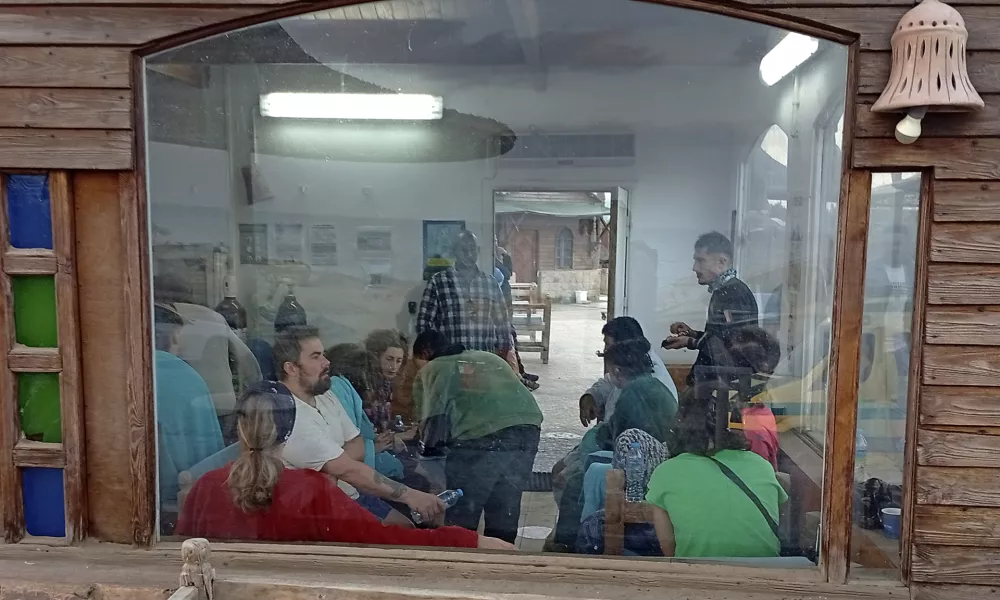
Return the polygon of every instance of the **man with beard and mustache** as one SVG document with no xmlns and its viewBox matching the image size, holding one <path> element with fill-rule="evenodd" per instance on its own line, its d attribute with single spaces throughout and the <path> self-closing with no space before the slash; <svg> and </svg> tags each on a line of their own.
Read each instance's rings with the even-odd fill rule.
<svg viewBox="0 0 1000 600">
<path fill-rule="evenodd" d="M 292 431 L 282 451 L 282 459 L 290 468 L 304 468 L 320 471 L 336 479 L 339 487 L 348 495 L 386 523 L 408 524 L 409 520 L 380 499 L 402 503 L 421 514 L 425 522 L 434 522 L 445 510 L 443 502 L 435 496 L 412 489 L 379 473 L 364 463 L 365 454 L 364 441 L 344 410 L 340 401 L 331 391 L 330 363 L 324 355 L 324 349 L 316 327 L 296 326 L 287 329 L 277 336 L 274 346 L 275 367 L 282 382 L 295 400 L 296 414 Z"/>
</svg>

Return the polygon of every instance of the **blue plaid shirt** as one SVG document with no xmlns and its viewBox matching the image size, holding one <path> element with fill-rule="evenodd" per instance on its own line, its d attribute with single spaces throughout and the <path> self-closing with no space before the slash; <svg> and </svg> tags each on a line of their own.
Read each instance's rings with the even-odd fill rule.
<svg viewBox="0 0 1000 600">
<path fill-rule="evenodd" d="M 416 330 L 418 334 L 428 330 L 438 330 L 453 344 L 461 344 L 468 350 L 478 350 L 505 355 L 512 347 L 512 330 L 504 298 L 496 280 L 477 269 L 473 272 L 459 273 L 455 268 L 449 268 L 432 276 L 424 291 L 416 321 Z"/>
</svg>

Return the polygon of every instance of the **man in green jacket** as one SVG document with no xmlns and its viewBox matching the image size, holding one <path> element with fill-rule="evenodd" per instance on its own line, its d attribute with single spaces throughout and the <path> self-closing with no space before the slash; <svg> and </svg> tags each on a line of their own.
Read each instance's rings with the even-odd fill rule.
<svg viewBox="0 0 1000 600">
<path fill-rule="evenodd" d="M 505 360 L 490 352 L 466 350 L 461 345 L 449 345 L 442 333 L 426 330 L 414 341 L 413 356 L 419 369 L 413 389 L 415 411 L 420 420 L 420 450 L 422 460 L 444 460 L 445 485 L 451 489 L 463 489 L 463 498 L 446 513 L 448 523 L 476 530 L 485 512 L 485 535 L 513 542 L 517 535 L 522 494 L 530 477 L 539 442 L 542 414 L 534 398 Z"/>
</svg>

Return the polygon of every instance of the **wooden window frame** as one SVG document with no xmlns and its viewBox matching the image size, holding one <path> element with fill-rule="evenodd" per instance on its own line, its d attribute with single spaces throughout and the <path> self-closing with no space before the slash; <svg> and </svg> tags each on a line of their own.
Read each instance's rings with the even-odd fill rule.
<svg viewBox="0 0 1000 600">
<path fill-rule="evenodd" d="M 6 358 L 6 365 L 0 365 L 0 412 L 3 416 L 0 426 L 0 490 L 3 535 L 7 543 L 38 539 L 26 534 L 21 473 L 23 467 L 57 468 L 63 471 L 65 535 L 56 541 L 74 543 L 86 537 L 87 497 L 85 475 L 84 418 L 80 371 L 80 338 L 75 264 L 74 207 L 69 175 L 66 171 L 30 171 L 4 170 L 0 179 L 0 335 L 0 355 Z M 53 239 L 53 249 L 20 250 L 11 247 L 9 241 L 6 176 L 23 173 L 46 175 L 48 179 Z M 15 339 L 11 277 L 23 275 L 52 275 L 55 283 L 58 348 L 31 348 L 16 344 Z M 59 444 L 25 440 L 21 430 L 16 377 L 17 373 L 59 373 L 60 413 L 62 440 Z"/>
<path fill-rule="evenodd" d="M 748 581 L 775 581 L 816 594 L 843 589 L 848 582 L 854 449 L 867 228 L 869 216 L 871 171 L 851 169 L 857 102 L 860 36 L 762 9 L 741 8 L 698 0 L 645 0 L 665 6 L 690 9 L 752 21 L 844 44 L 848 50 L 848 76 L 845 101 L 845 118 L 834 301 L 832 323 L 828 421 L 825 444 L 820 560 L 818 569 L 751 568 L 727 565 L 689 564 L 679 561 L 636 561 L 556 555 L 495 555 L 465 551 L 419 550 L 315 545 L 213 544 L 214 551 L 232 559 L 266 553 L 272 558 L 308 555 L 330 567 L 357 568 L 360 564 L 405 567 L 417 560 L 423 573 L 480 572 L 514 580 L 548 581 L 557 573 L 593 571 L 605 580 L 647 584 L 704 586 L 707 577 L 721 585 L 745 586 Z M 311 12 L 364 3 L 369 0 L 328 0 L 317 2 L 302 2 L 246 18 L 197 29 L 150 43 L 133 53 L 133 77 L 136 144 L 135 172 L 122 176 L 121 201 L 125 247 L 139 249 L 127 257 L 126 279 L 128 376 L 129 455 L 134 489 L 131 516 L 133 542 L 138 546 L 173 551 L 178 543 L 155 543 L 156 503 L 155 424 L 153 398 L 150 262 L 148 214 L 143 61 L 147 56 L 228 31 Z M 911 474 L 915 418 L 909 418 L 907 433 L 907 484 Z M 913 415 L 915 380 L 911 378 L 908 418 Z M 910 518 L 904 520 L 903 544 L 909 539 Z M 914 338 L 914 354 L 918 359 L 922 340 Z M 919 244 L 924 245 L 926 226 L 921 224 Z M 917 277 L 926 284 L 925 270 L 921 265 Z"/>
<path fill-rule="evenodd" d="M 557 230 L 555 238 L 554 259 L 555 270 L 572 270 L 574 267 L 574 255 L 573 257 L 575 242 L 573 230 L 568 227 L 562 227 Z M 568 256 L 564 257 L 567 262 L 560 262 L 560 256 L 561 246 L 568 232 Z"/>
</svg>

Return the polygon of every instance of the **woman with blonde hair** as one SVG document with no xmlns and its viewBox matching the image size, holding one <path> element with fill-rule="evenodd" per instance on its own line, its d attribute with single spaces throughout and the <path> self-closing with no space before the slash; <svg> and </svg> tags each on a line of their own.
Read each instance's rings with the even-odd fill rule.
<svg viewBox="0 0 1000 600">
<path fill-rule="evenodd" d="M 316 470 L 283 468 L 281 453 L 295 423 L 295 403 L 288 389 L 280 383 L 262 381 L 246 392 L 237 404 L 237 426 L 241 449 L 240 457 L 229 465 L 205 474 L 193 487 L 185 502 L 175 534 L 225 540 L 303 541 L 399 545 L 474 547 L 493 549 L 514 549 L 511 544 L 458 527 L 443 527 L 436 529 L 413 529 L 383 524 L 373 515 L 341 491 L 332 479 Z"/>
</svg>

